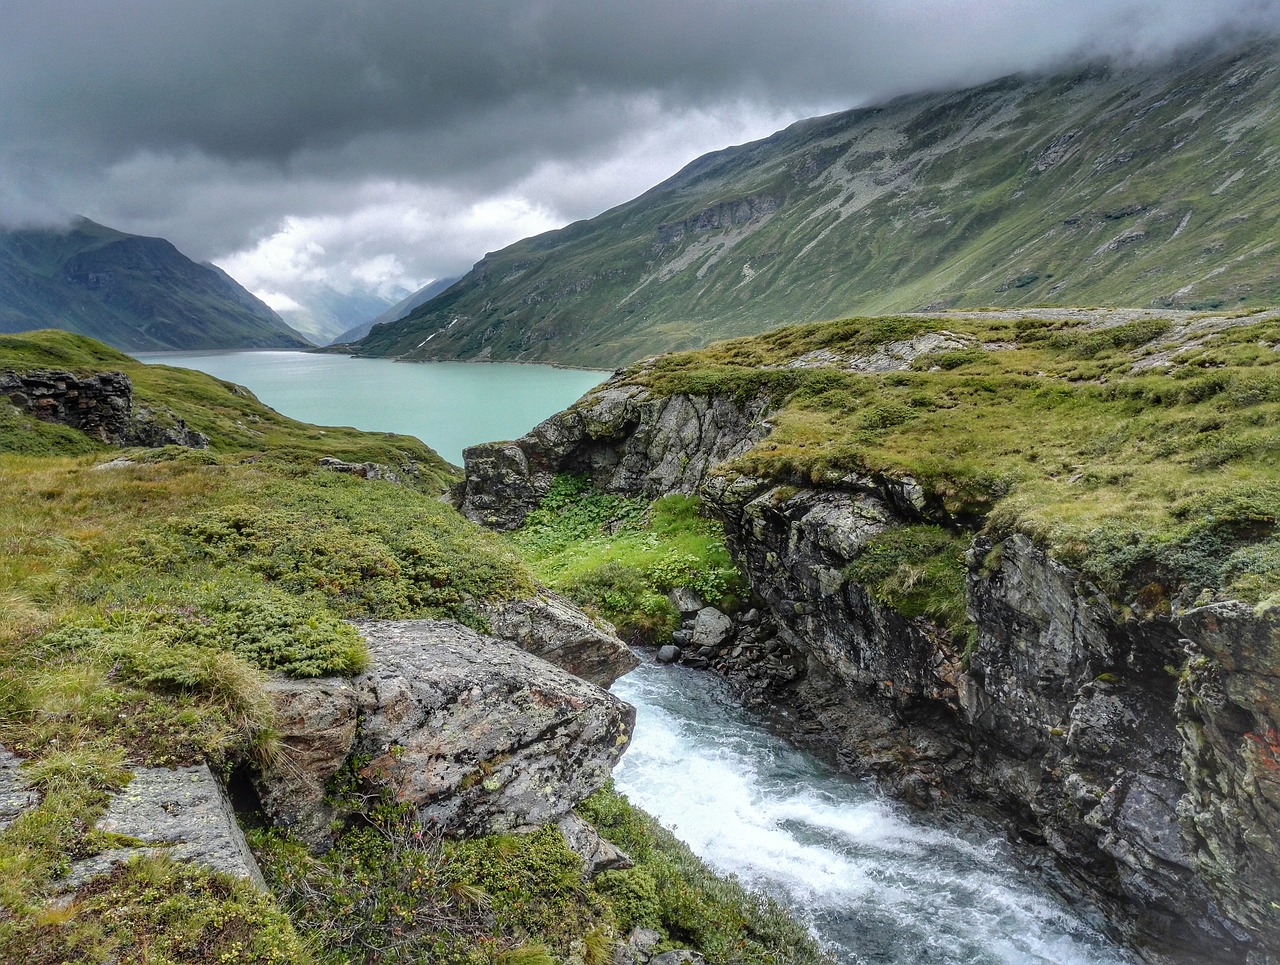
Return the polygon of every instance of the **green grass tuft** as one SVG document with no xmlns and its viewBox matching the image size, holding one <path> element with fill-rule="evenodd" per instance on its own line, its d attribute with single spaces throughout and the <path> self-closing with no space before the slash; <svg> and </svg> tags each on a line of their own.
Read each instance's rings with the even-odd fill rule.
<svg viewBox="0 0 1280 965">
<path fill-rule="evenodd" d="M 559 476 L 540 506 L 511 538 L 539 579 L 618 626 L 624 637 L 640 642 L 656 642 L 673 630 L 678 619 L 665 594 L 675 587 L 688 587 L 713 604 L 730 609 L 746 587 L 725 546 L 721 526 L 700 515 L 700 502 L 694 497 L 671 494 L 652 503 L 599 492 L 582 477 Z"/>
</svg>

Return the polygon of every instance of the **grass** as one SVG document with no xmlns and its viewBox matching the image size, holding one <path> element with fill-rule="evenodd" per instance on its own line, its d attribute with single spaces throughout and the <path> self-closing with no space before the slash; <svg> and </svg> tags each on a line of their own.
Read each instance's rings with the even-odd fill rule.
<svg viewBox="0 0 1280 965">
<path fill-rule="evenodd" d="M 125 450 L 131 464 L 100 469 L 116 452 L 74 431 L 41 423 L 0 403 L 0 744 L 24 758 L 22 772 L 41 800 L 0 834 L 0 946 L 6 959 L 38 957 L 44 944 L 56 940 L 86 961 L 284 961 L 295 961 L 296 937 L 269 899 L 202 872 L 145 863 L 80 891 L 65 915 L 48 902 L 70 860 L 95 853 L 110 843 L 93 826 L 111 791 L 126 780 L 130 763 L 172 767 L 204 760 L 223 770 L 274 753 L 274 713 L 262 685 L 267 672 L 303 677 L 357 672 L 367 664 L 366 648 L 345 617 L 455 617 L 480 626 L 476 604 L 530 593 L 534 580 L 507 546 L 437 501 L 441 487 L 456 477 L 430 449 L 407 437 L 323 429 L 282 418 L 243 390 L 198 373 L 139 365 L 114 350 L 66 332 L 0 337 L 0 369 L 124 370 L 135 383 L 134 404 L 209 434 L 211 450 Z M 369 481 L 316 468 L 323 455 L 416 468 L 405 485 Z"/>
<path fill-rule="evenodd" d="M 27 919 L 0 921 L 0 946 L 11 961 L 22 961 L 34 965 L 111 962 L 120 965 L 220 965 L 227 962 L 262 965 L 307 965 L 313 958 L 291 922 L 272 897 L 247 882 L 162 858 L 137 859 L 79 889 L 65 907 L 45 909 Z"/>
<path fill-rule="evenodd" d="M 673 494 L 652 502 L 595 491 L 584 477 L 559 476 L 540 506 L 510 538 L 539 580 L 616 625 L 625 639 L 648 643 L 660 641 L 674 629 L 679 617 L 668 601 L 667 593 L 678 586 L 692 589 L 706 602 L 730 609 L 746 587 L 727 550 L 720 526 L 701 515 L 698 498 Z"/>
<path fill-rule="evenodd" d="M 665 603 L 671 585 L 694 585 L 710 599 L 726 601 L 739 586 L 719 534 L 689 499 L 665 499 L 653 507 L 588 492 L 579 480 L 561 480 L 515 550 L 505 539 L 477 528 L 436 499 L 449 469 L 416 440 L 307 426 L 280 418 L 241 390 L 197 373 L 138 367 L 117 352 L 62 332 L 0 339 L 0 367 L 128 371 L 146 405 L 211 435 L 211 450 L 126 450 L 130 465 L 100 468 L 119 452 L 0 406 L 0 745 L 23 757 L 22 778 L 40 799 L 0 834 L 0 959 L 35 963 L 341 963 L 370 960 L 458 965 L 606 965 L 613 942 L 636 922 L 624 877 L 596 887 L 556 830 L 447 843 L 393 807 L 377 806 L 328 853 L 316 858 L 282 832 L 251 835 L 272 894 L 224 876 L 157 858 L 141 858 L 54 901 L 70 863 L 121 843 L 94 828 L 112 793 L 128 783 L 131 765 L 174 766 L 204 761 L 221 770 L 270 758 L 275 749 L 273 712 L 262 687 L 267 672 L 302 677 L 356 673 L 368 655 L 346 617 L 450 617 L 483 628 L 477 604 L 534 593 L 537 565 L 610 615 L 618 586 L 639 586 L 637 599 Z M 659 879 L 672 887 L 655 921 L 670 944 L 696 942 L 714 963 L 812 961 L 807 937 L 780 917 L 766 929 L 759 900 L 715 879 L 687 853 L 668 868 L 637 873 L 640 890 Z M 316 468 L 319 455 L 420 467 L 404 486 Z M 644 847 L 646 856 L 676 847 L 669 841 Z"/>
<path fill-rule="evenodd" d="M 67 760 L 134 762 L 166 767 L 205 760 L 220 769 L 274 754 L 274 712 L 261 686 L 266 671 L 305 676 L 352 673 L 364 667 L 367 654 L 346 616 L 455 616 L 477 623 L 471 604 L 526 593 L 534 584 L 516 556 L 498 540 L 415 488 L 314 470 L 284 470 L 221 455 L 210 459 L 170 455 L 111 470 L 94 470 L 91 457 L 0 457 L 0 596 L 7 604 L 0 612 L 0 743 L 26 759 L 32 776 Z M 44 795 L 41 806 L 0 834 L 1 906 L 18 921 L 0 940 L 5 956 L 54 933 L 76 949 L 91 931 L 111 928 L 101 917 L 108 904 L 130 900 L 114 892 L 77 897 L 80 924 L 48 930 L 41 926 L 50 894 L 70 858 L 94 853 L 106 843 L 91 829 L 106 799 L 103 782 L 95 780 Z M 238 898 L 207 876 L 199 888 L 228 915 Z M 138 912 L 129 927 L 170 931 L 175 927 Z M 221 952 L 229 954 L 240 931 L 218 931 Z M 158 931 L 152 961 L 166 961 Z M 243 961 L 295 960 L 253 956 L 245 950 Z M 129 878 L 115 883 L 133 895 Z"/>
<path fill-rule="evenodd" d="M 584 879 L 582 863 L 553 826 L 530 833 L 452 841 L 421 825 L 402 809 L 385 805 L 372 812 L 369 823 L 348 832 L 333 849 L 317 859 L 280 832 L 256 831 L 249 836 L 265 873 L 299 931 L 317 952 L 317 965 L 335 965 L 372 956 L 384 963 L 551 965 L 561 962 L 606 965 L 612 944 L 639 925 L 659 931 L 659 950 L 687 947 L 700 951 L 712 965 L 816 965 L 824 961 L 810 936 L 777 905 L 713 873 L 669 833 L 608 788 L 584 802 L 580 811 L 633 856 L 635 867 Z"/>
<path fill-rule="evenodd" d="M 833 484 L 849 473 L 915 479 L 926 489 L 929 519 L 951 529 L 984 530 L 998 537 L 1020 532 L 1121 597 L 1155 580 L 1171 593 L 1225 595 L 1268 606 L 1280 602 L 1276 517 L 1280 512 L 1280 325 L 1273 313 L 1223 322 L 1206 333 L 1157 318 L 1099 326 L 1098 320 L 992 315 L 858 319 L 788 328 L 658 360 L 631 376 L 659 393 L 770 394 L 778 403 L 772 435 L 722 471 L 745 473 L 790 484 Z M 882 338 L 944 329 L 968 340 L 972 348 L 923 357 L 909 370 L 861 375 L 834 367 L 782 368 L 791 359 L 821 349 L 856 358 Z M 1142 359 L 1176 348 L 1168 365 L 1139 368 Z"/>
</svg>

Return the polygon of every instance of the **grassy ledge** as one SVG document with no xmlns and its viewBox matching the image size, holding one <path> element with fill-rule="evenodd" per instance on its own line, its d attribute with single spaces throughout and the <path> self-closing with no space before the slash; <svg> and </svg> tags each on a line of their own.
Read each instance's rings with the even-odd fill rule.
<svg viewBox="0 0 1280 965">
<path fill-rule="evenodd" d="M 636 643 L 655 643 L 667 637 L 680 621 L 666 594 L 675 587 L 688 587 L 709 603 L 732 609 L 735 600 L 745 592 L 745 583 L 728 553 L 720 526 L 700 515 L 698 498 L 675 494 L 651 502 L 596 491 L 583 476 L 559 475 L 539 507 L 510 538 L 537 578 L 584 608 L 615 624 L 624 638 Z"/>
<path fill-rule="evenodd" d="M 1155 583 L 1160 593 L 1230 597 L 1267 607 L 1280 604 L 1280 350 L 1280 319 L 1274 311 L 1230 317 L 1103 311 L 991 312 L 861 318 L 789 328 L 658 359 L 632 369 L 630 378 L 660 393 L 771 395 L 780 402 L 771 436 L 723 470 L 794 484 L 837 484 L 849 474 L 913 478 L 926 488 L 935 521 L 951 528 L 982 529 L 996 537 L 1022 533 L 1120 598 Z M 904 344 L 930 334 L 944 334 L 952 348 L 917 355 L 905 371 L 851 372 L 887 343 Z"/>
</svg>

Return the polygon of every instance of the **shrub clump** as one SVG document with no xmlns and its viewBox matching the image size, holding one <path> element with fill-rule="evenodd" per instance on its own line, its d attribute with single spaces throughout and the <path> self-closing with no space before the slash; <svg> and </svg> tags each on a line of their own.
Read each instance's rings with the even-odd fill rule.
<svg viewBox="0 0 1280 965">
<path fill-rule="evenodd" d="M 971 542 L 970 538 L 933 525 L 890 527 L 872 538 L 845 571 L 845 577 L 864 586 L 876 601 L 891 607 L 907 617 L 926 617 L 943 627 L 957 640 L 966 641 L 972 629 L 965 612 L 966 568 L 964 557 Z"/>
<path fill-rule="evenodd" d="M 697 497 L 670 494 L 649 505 L 643 500 L 599 492 L 583 476 L 558 476 L 540 506 L 511 537 L 535 574 L 546 584 L 617 625 L 622 635 L 638 642 L 654 642 L 675 628 L 678 616 L 665 596 L 673 587 L 691 588 L 708 602 L 730 608 L 745 585 L 728 552 L 720 526 L 700 515 Z"/>
</svg>

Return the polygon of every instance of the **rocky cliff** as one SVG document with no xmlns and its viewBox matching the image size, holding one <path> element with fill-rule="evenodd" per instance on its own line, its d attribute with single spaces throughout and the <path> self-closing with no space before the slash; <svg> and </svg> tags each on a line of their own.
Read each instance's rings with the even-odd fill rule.
<svg viewBox="0 0 1280 965">
<path fill-rule="evenodd" d="M 1107 592 L 1023 535 L 982 534 L 983 518 L 949 512 L 947 496 L 899 472 L 791 473 L 789 478 L 755 476 L 731 457 L 764 446 L 784 403 L 778 392 L 666 393 L 645 386 L 642 370 L 619 376 L 517 442 L 469 449 L 459 504 L 470 517 L 504 529 L 517 526 L 559 472 L 586 473 L 601 489 L 632 494 L 696 491 L 724 526 L 759 607 L 718 650 L 704 648 L 697 657 L 797 712 L 808 735 L 829 745 L 848 768 L 872 771 L 912 799 L 927 803 L 957 798 L 994 805 L 1021 837 L 1045 847 L 1131 930 L 1137 943 L 1162 960 L 1272 962 L 1280 955 L 1280 763 L 1280 614 L 1207 594 L 1189 598 L 1152 584 Z M 960 566 L 966 619 L 957 622 L 908 611 L 855 575 L 878 538 L 922 526 L 943 527 L 968 549 Z"/>
</svg>

